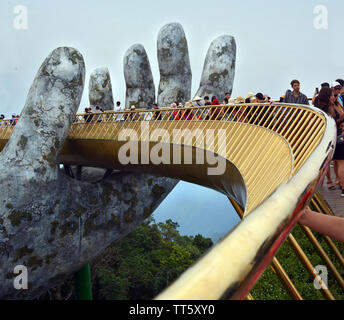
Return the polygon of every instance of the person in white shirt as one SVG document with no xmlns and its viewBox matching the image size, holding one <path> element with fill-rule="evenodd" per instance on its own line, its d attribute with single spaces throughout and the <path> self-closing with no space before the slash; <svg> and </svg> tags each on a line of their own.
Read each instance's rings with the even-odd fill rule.
<svg viewBox="0 0 344 320">
<path fill-rule="evenodd" d="M 114 109 L 115 112 L 120 112 L 122 111 L 121 106 L 121 104 L 119 100 L 118 102 L 117 100 L 116 105 Z M 123 116 L 122 114 L 118 114 L 117 117 L 115 114 L 115 121 L 119 121 L 122 117 L 123 119 L 122 115 Z"/>
</svg>

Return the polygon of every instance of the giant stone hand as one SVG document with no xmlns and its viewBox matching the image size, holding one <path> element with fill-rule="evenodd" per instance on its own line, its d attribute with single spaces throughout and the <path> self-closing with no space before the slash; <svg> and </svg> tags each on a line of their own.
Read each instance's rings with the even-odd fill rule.
<svg viewBox="0 0 344 320">
<path fill-rule="evenodd" d="M 179 181 L 173 179 L 145 174 L 118 172 L 98 182 L 89 182 L 89 176 L 94 175 L 94 171 L 90 170 L 83 174 L 81 181 L 72 178 L 59 168 L 59 156 L 80 103 L 84 85 L 85 69 L 83 57 L 78 51 L 72 48 L 62 47 L 54 50 L 42 64 L 31 87 L 19 120 L 10 139 L 0 154 L 0 207 L 0 297 L 11 299 L 33 299 L 61 282 L 67 277 L 98 256 L 110 244 L 126 235 L 149 216 Z M 158 57 L 161 77 L 158 100 L 162 106 L 179 99 L 184 102 L 191 97 L 191 73 L 186 39 L 182 28 L 179 24 L 173 23 L 163 27 L 159 34 L 158 45 Z M 131 103 L 145 107 L 155 101 L 155 89 L 148 59 L 143 46 L 135 45 L 128 50 L 124 59 L 124 70 L 127 87 L 127 106 Z M 220 46 L 211 45 L 210 50 L 214 50 L 219 62 L 210 61 L 205 63 L 204 72 L 209 72 L 209 64 L 214 64 L 217 70 L 229 70 L 214 77 L 213 92 L 231 91 L 234 74 L 235 48 L 234 40 L 230 37 L 223 40 L 223 45 L 228 47 L 227 51 Z M 17 275 L 12 272 L 17 265 L 27 266 L 29 278 L 29 290 L 16 290 L 12 282 Z M 97 104 L 113 100 L 111 82 L 107 81 L 97 98 Z M 107 79 L 107 69 L 99 68 L 91 81 L 96 83 L 98 78 Z M 199 91 L 205 82 L 204 92 L 211 92 L 211 81 L 202 81 Z M 221 55 L 232 57 L 226 60 Z M 90 91 L 96 86 L 90 85 Z M 96 97 L 90 92 L 90 97 Z"/>
</svg>

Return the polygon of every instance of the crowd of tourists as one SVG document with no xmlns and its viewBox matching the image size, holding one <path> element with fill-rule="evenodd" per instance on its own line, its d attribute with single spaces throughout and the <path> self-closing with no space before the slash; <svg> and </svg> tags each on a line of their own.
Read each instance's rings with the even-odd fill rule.
<svg viewBox="0 0 344 320">
<path fill-rule="evenodd" d="M 341 190 L 341 196 L 344 197 L 344 143 L 340 143 L 340 137 L 343 133 L 344 111 L 343 107 L 344 105 L 344 80 L 338 79 L 330 84 L 328 83 L 323 83 L 319 92 L 315 92 L 312 101 L 314 105 L 318 108 L 322 110 L 334 119 L 336 124 L 337 132 L 337 140 L 339 143 L 337 143 L 334 155 L 333 156 L 333 165 L 335 176 L 335 182 L 334 184 L 329 170 L 327 176 L 327 182 L 329 190 L 335 190 L 337 185 Z"/>
<path fill-rule="evenodd" d="M 151 107 L 137 109 L 133 104 L 129 109 L 121 109 L 121 103 L 117 101 L 114 111 L 118 113 L 115 117 L 113 113 L 106 113 L 103 108 L 98 106 L 85 108 L 85 113 L 77 121 L 88 123 L 102 122 L 109 119 L 117 121 L 161 120 L 224 120 L 246 122 L 257 122 L 266 124 L 271 117 L 271 110 L 266 113 L 261 110 L 257 117 L 257 104 L 269 105 L 275 102 L 302 105 L 309 105 L 310 100 L 313 106 L 320 109 L 335 120 L 336 125 L 338 141 L 343 141 L 343 143 L 337 143 L 331 166 L 335 174 L 335 180 L 332 179 L 330 170 L 327 174 L 327 187 L 331 190 L 341 189 L 341 196 L 344 197 L 344 99 L 344 79 L 338 79 L 330 83 L 325 82 L 320 85 L 320 91 L 317 87 L 314 94 L 310 99 L 300 91 L 300 82 L 296 80 L 291 81 L 291 89 L 286 91 L 278 100 L 272 100 L 270 96 L 259 92 L 255 94 L 251 92 L 244 97 L 231 98 L 231 94 L 227 92 L 221 97 L 212 96 L 196 97 L 183 105 L 181 101 L 175 101 L 165 108 L 160 108 L 155 102 Z M 300 215 L 299 222 L 314 230 L 344 242 L 344 218 L 336 217 L 320 214 L 305 208 Z M 15 126 L 19 119 L 19 115 L 13 114 L 11 119 L 6 119 L 5 115 L 0 114 L 0 126 Z M 286 119 L 282 117 L 277 120 L 280 124 Z M 145 109 L 149 109 L 149 118 Z M 205 106 L 207 108 L 192 108 Z"/>
<path fill-rule="evenodd" d="M 15 126 L 17 123 L 20 117 L 20 115 L 13 114 L 11 119 L 6 119 L 6 118 L 4 114 L 1 114 L 0 117 L 0 126 L 6 127 L 11 126 Z"/>
</svg>

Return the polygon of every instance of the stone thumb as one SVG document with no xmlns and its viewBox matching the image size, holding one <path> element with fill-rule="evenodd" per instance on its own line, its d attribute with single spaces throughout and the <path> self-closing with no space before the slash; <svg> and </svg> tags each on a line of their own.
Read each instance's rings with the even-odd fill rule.
<svg viewBox="0 0 344 320">
<path fill-rule="evenodd" d="M 25 175 L 26 179 L 35 178 L 39 180 L 56 179 L 58 170 L 58 157 L 64 141 L 67 136 L 80 102 L 83 90 L 85 77 L 85 67 L 83 57 L 76 49 L 67 47 L 58 47 L 45 60 L 39 70 L 29 91 L 25 105 L 10 139 L 0 155 L 0 162 L 6 167 L 16 166 L 21 169 L 16 171 L 18 175 Z"/>
</svg>

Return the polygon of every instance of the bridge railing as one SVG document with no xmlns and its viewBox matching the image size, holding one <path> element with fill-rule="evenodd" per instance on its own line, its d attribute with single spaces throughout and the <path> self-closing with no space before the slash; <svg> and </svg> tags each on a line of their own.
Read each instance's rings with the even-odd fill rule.
<svg viewBox="0 0 344 320">
<path fill-rule="evenodd" d="M 236 138 L 230 142 L 242 146 L 243 139 L 255 139 L 254 147 L 258 148 L 269 143 L 269 140 L 263 140 L 251 133 L 249 137 L 240 133 L 238 128 L 243 126 L 264 128 L 286 140 L 292 151 L 294 162 L 292 177 L 288 182 L 279 186 L 274 193 L 254 210 L 229 234 L 191 268 L 187 271 L 171 286 L 157 297 L 163 299 L 190 299 L 245 298 L 254 284 L 272 260 L 274 268 L 283 276 L 283 270 L 274 256 L 287 237 L 289 242 L 297 252 L 301 252 L 293 238 L 288 235 L 297 220 L 300 210 L 307 205 L 324 175 L 333 151 L 335 136 L 334 122 L 322 112 L 310 107 L 276 103 L 278 104 L 251 104 L 216 106 L 210 106 L 187 108 L 125 111 L 117 112 L 110 111 L 98 114 L 77 114 L 69 135 L 69 139 L 78 139 L 78 132 L 87 127 L 88 134 L 100 137 L 113 130 L 111 136 L 115 138 L 119 128 L 128 125 L 139 125 L 140 122 L 147 121 L 156 125 L 167 126 L 177 123 L 182 126 L 191 123 L 195 126 L 198 124 L 211 125 L 217 128 L 223 128 L 231 124 L 229 134 Z M 0 121 L 0 140 L 8 140 L 15 124 L 10 120 Z M 290 283 L 286 280 L 295 297 L 299 297 Z M 267 168 L 267 175 L 272 170 L 278 170 L 278 168 Z M 325 290 L 327 298 L 331 298 L 329 292 Z M 237 211 L 242 210 L 239 205 Z"/>
<path fill-rule="evenodd" d="M 99 114 L 95 113 L 83 113 L 77 115 L 74 124 L 79 124 L 84 123 L 89 125 L 101 122 L 114 122 L 120 126 L 120 124 L 142 121 L 149 121 L 155 123 L 159 121 L 176 121 L 181 122 L 188 121 L 199 122 L 210 121 L 231 122 L 239 124 L 247 124 L 266 128 L 277 133 L 287 140 L 292 150 L 294 158 L 294 165 L 293 174 L 295 174 L 305 162 L 308 157 L 319 143 L 325 130 L 325 120 L 324 115 L 311 108 L 304 106 L 291 105 L 280 103 L 273 104 L 244 104 L 232 105 L 204 106 L 188 108 L 173 108 L 129 110 L 118 112 L 108 111 Z M 240 140 L 234 142 L 240 143 Z"/>
</svg>

